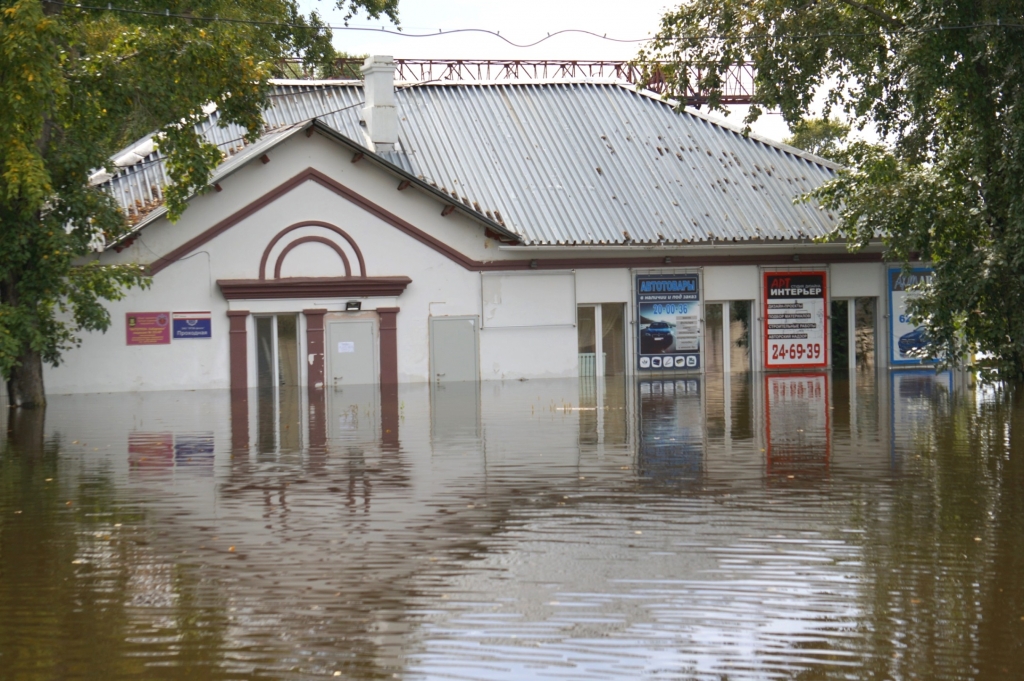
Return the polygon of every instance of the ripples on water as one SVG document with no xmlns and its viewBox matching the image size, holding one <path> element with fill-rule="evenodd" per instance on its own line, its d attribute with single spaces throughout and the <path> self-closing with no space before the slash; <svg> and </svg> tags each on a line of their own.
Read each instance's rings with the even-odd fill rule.
<svg viewBox="0 0 1024 681">
<path fill-rule="evenodd" d="M 430 389 L 414 386 L 382 396 L 350 390 L 311 406 L 304 392 L 249 396 L 247 402 L 216 391 L 53 397 L 44 423 L 16 422 L 0 457 L 0 679 L 217 679 L 338 677 L 353 679 L 1024 679 L 1024 407 L 1007 393 L 970 388 L 954 391 L 950 375 L 812 376 L 592 383 L 532 381 Z"/>
</svg>

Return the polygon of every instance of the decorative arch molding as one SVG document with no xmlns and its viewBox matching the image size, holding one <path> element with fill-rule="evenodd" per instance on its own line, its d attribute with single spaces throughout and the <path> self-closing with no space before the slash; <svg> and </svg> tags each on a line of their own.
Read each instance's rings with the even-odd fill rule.
<svg viewBox="0 0 1024 681">
<path fill-rule="evenodd" d="M 311 221 L 307 220 L 290 225 L 279 232 L 269 243 L 265 249 L 262 256 L 259 269 L 259 280 L 266 281 L 266 269 L 272 251 L 282 239 L 290 233 L 303 228 L 314 227 L 325 229 L 341 237 L 352 249 L 355 254 L 359 267 L 358 277 L 365 278 L 367 273 L 364 257 L 354 239 L 343 230 L 332 224 L 320 221 Z M 307 236 L 296 240 L 287 245 L 278 256 L 276 260 L 274 278 L 279 278 L 281 269 L 285 255 L 291 250 L 302 243 L 319 242 L 327 245 L 336 251 L 340 256 L 345 266 L 346 277 L 351 276 L 351 269 L 349 260 L 337 243 L 323 237 L 315 236 Z"/>
<path fill-rule="evenodd" d="M 318 236 L 305 236 L 291 242 L 281 251 L 276 260 L 274 270 L 274 279 L 279 279 L 284 261 L 289 252 L 298 246 L 308 243 L 320 243 L 325 245 L 335 251 L 342 261 L 344 268 L 346 277 L 352 277 L 350 262 L 341 247 L 335 242 L 329 239 Z M 363 271 L 360 276 L 365 277 L 365 271 Z M 262 269 L 261 275 L 265 274 Z"/>
</svg>

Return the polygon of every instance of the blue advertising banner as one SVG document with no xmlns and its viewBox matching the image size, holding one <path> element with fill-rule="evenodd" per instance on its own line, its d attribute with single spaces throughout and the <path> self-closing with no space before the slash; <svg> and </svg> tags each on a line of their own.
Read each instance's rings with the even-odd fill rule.
<svg viewBox="0 0 1024 681">
<path fill-rule="evenodd" d="M 911 323 L 907 310 L 907 302 L 920 294 L 910 289 L 918 284 L 927 283 L 933 275 L 932 268 L 914 268 L 906 272 L 899 268 L 890 268 L 887 273 L 889 299 L 890 345 L 890 362 L 894 365 L 924 365 L 933 364 L 937 361 L 922 358 L 921 354 L 929 340 L 924 328 Z"/>
<path fill-rule="evenodd" d="M 212 327 L 211 314 L 207 312 L 175 312 L 172 316 L 172 336 L 173 340 L 184 339 L 199 339 L 212 337 Z"/>
<path fill-rule="evenodd" d="M 636 282 L 636 306 L 638 318 L 638 369 L 643 370 L 695 370 L 700 368 L 701 310 L 698 274 L 674 274 L 670 275 L 638 275 Z"/>
</svg>

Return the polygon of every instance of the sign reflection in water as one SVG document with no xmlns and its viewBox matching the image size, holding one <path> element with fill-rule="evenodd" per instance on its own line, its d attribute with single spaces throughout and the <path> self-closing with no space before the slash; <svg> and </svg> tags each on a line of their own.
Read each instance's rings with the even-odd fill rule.
<svg viewBox="0 0 1024 681">
<path fill-rule="evenodd" d="M 931 369 L 891 371 L 890 378 L 891 449 L 894 464 L 902 453 L 913 452 L 921 441 L 929 441 L 929 433 L 933 430 L 936 407 L 953 396 L 954 378 L 952 371 L 937 372 Z"/>
<path fill-rule="evenodd" d="M 645 477 L 651 479 L 700 478 L 703 468 L 704 446 L 704 422 L 701 377 L 659 380 L 643 380 L 638 383 L 638 402 L 640 446 L 638 459 L 639 469 Z"/>
<path fill-rule="evenodd" d="M 469 679 L 602 679 L 667 678 L 744 681 L 781 678 L 1024 679 L 1024 402 L 1008 393 L 977 389 L 948 400 L 946 379 L 857 375 L 857 391 L 840 378 L 774 376 L 779 398 L 759 374 L 748 392 L 690 379 L 584 386 L 574 381 L 493 382 L 459 395 L 406 386 L 399 393 L 333 394 L 326 402 L 301 394 L 301 438 L 261 441 L 256 394 L 238 407 L 225 392 L 53 397 L 34 441 L 7 410 L 0 411 L 0 428 L 12 427 L 0 459 L 0 678 L 195 679 Z M 767 444 L 797 457 L 797 471 L 827 471 L 827 476 L 766 473 Z M 709 432 L 705 422 L 727 422 L 718 395 L 753 425 Z M 880 393 L 887 398 L 857 405 L 856 439 L 843 414 L 860 395 Z M 178 455 L 204 455 L 213 437 L 212 467 L 179 466 Z M 902 454 L 897 476 L 888 454 L 891 426 Z M 827 468 L 814 455 L 831 438 Z"/>
<path fill-rule="evenodd" d="M 823 473 L 827 469 L 831 452 L 830 408 L 829 401 L 830 396 L 828 374 L 766 375 L 766 468 L 769 474 Z"/>
</svg>

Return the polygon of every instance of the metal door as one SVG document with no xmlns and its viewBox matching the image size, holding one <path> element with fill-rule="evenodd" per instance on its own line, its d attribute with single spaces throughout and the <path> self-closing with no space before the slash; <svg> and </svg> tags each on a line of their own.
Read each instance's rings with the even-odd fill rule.
<svg viewBox="0 0 1024 681">
<path fill-rule="evenodd" d="M 439 384 L 451 382 L 477 381 L 479 377 L 478 364 L 478 317 L 431 317 L 430 322 L 431 370 L 434 383 Z"/>
<path fill-rule="evenodd" d="M 330 383 L 336 391 L 345 386 L 375 384 L 378 378 L 376 351 L 377 342 L 374 322 L 367 320 L 353 320 L 349 321 L 332 321 L 328 323 L 328 346 L 325 353 L 329 358 L 328 367 Z"/>
</svg>

